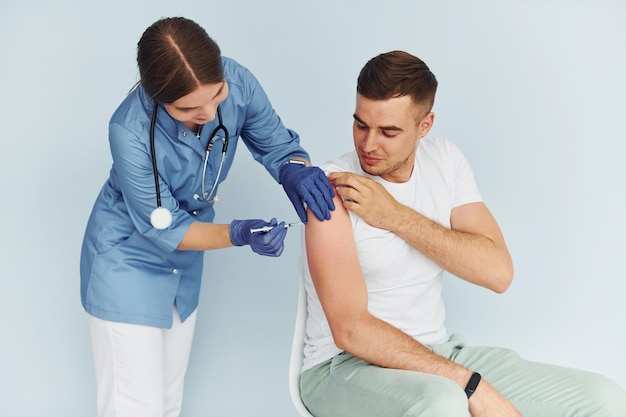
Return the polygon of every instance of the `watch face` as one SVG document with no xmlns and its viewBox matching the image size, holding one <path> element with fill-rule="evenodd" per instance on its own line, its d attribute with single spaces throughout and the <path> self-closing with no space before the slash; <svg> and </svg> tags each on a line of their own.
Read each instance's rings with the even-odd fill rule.
<svg viewBox="0 0 626 417">
<path fill-rule="evenodd" d="M 292 159 L 288 161 L 288 163 L 304 165 L 306 165 L 306 162 L 305 162 L 301 160 Z"/>
</svg>

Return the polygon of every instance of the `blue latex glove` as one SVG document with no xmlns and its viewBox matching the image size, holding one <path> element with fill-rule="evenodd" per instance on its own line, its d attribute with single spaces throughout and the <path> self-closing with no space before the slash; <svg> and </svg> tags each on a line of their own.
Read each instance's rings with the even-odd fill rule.
<svg viewBox="0 0 626 417">
<path fill-rule="evenodd" d="M 231 241 L 234 246 L 238 246 L 249 245 L 254 252 L 261 255 L 276 257 L 281 255 L 284 249 L 284 240 L 288 230 L 285 226 L 285 221 L 278 223 L 275 217 L 269 222 L 260 219 L 240 220 L 233 220 L 230 225 L 229 232 Z M 261 232 L 251 233 L 250 230 L 263 227 L 265 226 L 271 226 L 274 228 L 267 232 Z"/>
<path fill-rule="evenodd" d="M 334 190 L 323 171 L 318 167 L 312 166 L 308 167 L 303 164 L 293 163 L 287 163 L 281 167 L 279 175 L 279 180 L 292 203 L 300 219 L 303 223 L 307 223 L 307 213 L 304 203 L 309 207 L 317 219 L 321 221 L 330 219 L 330 211 L 335 209 L 333 200 L 334 194 Z"/>
</svg>

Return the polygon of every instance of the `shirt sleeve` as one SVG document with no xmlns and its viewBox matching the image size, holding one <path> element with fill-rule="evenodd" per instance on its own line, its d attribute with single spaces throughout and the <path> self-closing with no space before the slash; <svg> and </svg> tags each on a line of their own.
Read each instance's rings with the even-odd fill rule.
<svg viewBox="0 0 626 417">
<path fill-rule="evenodd" d="M 449 155 L 452 161 L 451 168 L 452 166 L 453 185 L 452 208 L 466 204 L 476 202 L 482 202 L 483 200 L 478 188 L 473 171 L 468 161 L 459 148 L 450 141 L 446 141 Z"/>
<path fill-rule="evenodd" d="M 189 214 L 179 208 L 177 201 L 172 197 L 167 184 L 159 178 L 162 206 L 168 208 L 172 213 L 173 218 L 172 225 L 166 229 L 160 230 L 153 227 L 150 222 L 151 212 L 157 207 L 156 198 L 156 192 L 150 152 L 145 143 L 124 127 L 112 122 L 109 127 L 109 139 L 114 168 L 115 181 L 121 193 L 124 207 L 135 229 L 161 249 L 167 252 L 171 252 L 176 249 L 193 220 Z"/>
<path fill-rule="evenodd" d="M 245 120 L 241 134 L 242 139 L 252 154 L 253 158 L 263 165 L 277 182 L 280 168 L 287 160 L 297 157 L 309 160 L 309 155 L 305 149 L 300 146 L 300 137 L 296 132 L 285 127 L 280 118 L 273 108 L 269 99 L 259 82 L 250 71 L 244 68 L 244 88 L 249 101 L 247 106 Z"/>
</svg>

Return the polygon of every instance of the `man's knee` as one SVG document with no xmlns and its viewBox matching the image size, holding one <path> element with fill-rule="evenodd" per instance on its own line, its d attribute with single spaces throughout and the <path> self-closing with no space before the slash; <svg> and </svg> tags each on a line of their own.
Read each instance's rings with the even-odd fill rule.
<svg viewBox="0 0 626 417">
<path fill-rule="evenodd" d="M 594 379 L 590 380 L 588 386 L 587 397 L 594 410 L 589 410 L 594 412 L 593 416 L 626 416 L 626 391 L 613 381 L 601 375 L 596 375 Z"/>
</svg>

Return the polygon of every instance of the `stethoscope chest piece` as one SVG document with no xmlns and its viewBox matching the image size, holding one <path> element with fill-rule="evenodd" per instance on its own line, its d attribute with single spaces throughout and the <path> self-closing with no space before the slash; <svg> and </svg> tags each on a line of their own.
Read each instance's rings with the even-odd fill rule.
<svg viewBox="0 0 626 417">
<path fill-rule="evenodd" d="M 157 229 L 162 230 L 168 228 L 172 223 L 172 215 L 170 210 L 164 207 L 156 207 L 152 212 L 150 216 L 150 221 L 153 227 Z"/>
</svg>

